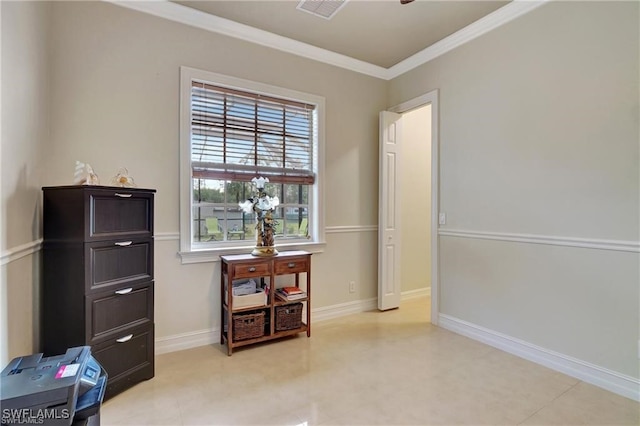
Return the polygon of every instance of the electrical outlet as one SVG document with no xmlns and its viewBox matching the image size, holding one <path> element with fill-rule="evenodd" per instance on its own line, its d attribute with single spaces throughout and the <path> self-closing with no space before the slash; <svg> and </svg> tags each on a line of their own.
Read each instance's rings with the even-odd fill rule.
<svg viewBox="0 0 640 426">
<path fill-rule="evenodd" d="M 355 281 L 350 281 L 349 284 L 349 292 L 351 293 L 355 293 L 355 283 L 356 285 Z"/>
<path fill-rule="evenodd" d="M 445 225 L 446 223 L 446 213 L 439 213 L 439 225 Z"/>
</svg>

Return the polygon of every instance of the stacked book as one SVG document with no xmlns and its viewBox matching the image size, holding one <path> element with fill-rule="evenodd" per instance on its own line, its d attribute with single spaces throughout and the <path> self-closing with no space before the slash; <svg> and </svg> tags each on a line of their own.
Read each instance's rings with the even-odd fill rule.
<svg viewBox="0 0 640 426">
<path fill-rule="evenodd" d="M 307 296 L 306 292 L 297 287 L 291 286 L 276 289 L 276 295 L 283 300 L 288 301 L 293 301 L 303 299 L 305 299 Z"/>
</svg>

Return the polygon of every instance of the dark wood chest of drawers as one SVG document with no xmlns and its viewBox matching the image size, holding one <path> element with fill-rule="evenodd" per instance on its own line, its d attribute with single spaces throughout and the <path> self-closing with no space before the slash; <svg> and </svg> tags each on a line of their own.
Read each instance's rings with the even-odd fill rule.
<svg viewBox="0 0 640 426">
<path fill-rule="evenodd" d="M 59 355 L 72 346 L 90 345 L 94 356 L 108 372 L 106 399 L 154 375 L 154 263 L 153 214 L 155 190 L 93 186 L 43 187 L 43 234 L 42 349 L 45 355 Z"/>
</svg>

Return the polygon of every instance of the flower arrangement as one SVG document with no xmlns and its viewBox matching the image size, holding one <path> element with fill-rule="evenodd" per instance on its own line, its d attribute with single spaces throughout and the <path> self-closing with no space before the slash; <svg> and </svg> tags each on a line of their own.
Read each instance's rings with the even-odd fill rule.
<svg viewBox="0 0 640 426">
<path fill-rule="evenodd" d="M 239 204 L 240 208 L 246 213 L 254 212 L 256 216 L 256 246 L 251 253 L 256 256 L 272 256 L 278 254 L 275 248 L 274 234 L 277 221 L 272 217 L 276 207 L 280 204 L 277 196 L 271 197 L 265 193 L 265 185 L 270 179 L 262 177 L 254 177 L 251 181 L 255 186 L 257 191 L 256 196 L 250 198 Z"/>
</svg>

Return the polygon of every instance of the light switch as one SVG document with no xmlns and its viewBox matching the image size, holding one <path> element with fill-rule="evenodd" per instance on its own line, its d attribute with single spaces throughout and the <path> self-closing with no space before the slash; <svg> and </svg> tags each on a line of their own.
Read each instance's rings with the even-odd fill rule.
<svg viewBox="0 0 640 426">
<path fill-rule="evenodd" d="M 446 223 L 446 213 L 439 213 L 439 225 L 445 225 Z"/>
</svg>

